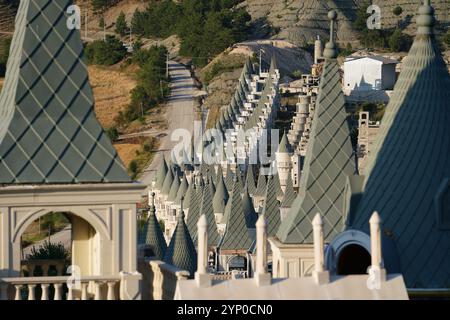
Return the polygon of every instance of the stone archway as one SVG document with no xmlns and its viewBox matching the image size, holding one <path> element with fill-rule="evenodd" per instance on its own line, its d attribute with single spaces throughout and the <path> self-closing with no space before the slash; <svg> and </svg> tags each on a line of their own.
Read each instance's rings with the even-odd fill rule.
<svg viewBox="0 0 450 320">
<path fill-rule="evenodd" d="M 102 248 L 101 244 L 109 240 L 107 231 L 98 217 L 83 210 L 76 212 L 68 211 L 68 208 L 53 208 L 52 210 L 48 209 L 42 209 L 25 216 L 16 229 L 13 238 L 13 260 L 21 259 L 16 255 L 20 255 L 23 249 L 21 246 L 21 236 L 34 221 L 55 211 L 63 213 L 69 219 L 71 226 L 71 244 L 70 248 L 71 254 L 71 264 L 77 267 L 81 275 L 99 275 L 101 270 L 101 264 Z"/>
<path fill-rule="evenodd" d="M 339 275 L 364 274 L 367 274 L 368 269 L 371 264 L 371 257 L 369 253 L 366 249 L 361 246 L 357 244 L 350 244 L 343 248 L 337 258 L 337 264 L 336 273 Z"/>
</svg>

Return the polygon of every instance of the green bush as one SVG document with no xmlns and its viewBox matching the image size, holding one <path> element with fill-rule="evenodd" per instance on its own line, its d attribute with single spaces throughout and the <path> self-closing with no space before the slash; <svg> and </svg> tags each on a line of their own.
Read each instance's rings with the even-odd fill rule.
<svg viewBox="0 0 450 320">
<path fill-rule="evenodd" d="M 101 40 L 97 40 L 87 45 L 85 49 L 85 54 L 87 58 L 89 64 L 105 65 L 107 66 L 115 64 L 119 62 L 125 58 L 127 54 L 127 49 L 123 45 L 123 44 L 120 40 L 113 36 L 107 34 L 105 41 Z"/>
<path fill-rule="evenodd" d="M 9 52 L 11 43 L 11 39 L 9 38 L 1 40 L 0 46 L 3 47 L 3 52 L 4 53 L 0 54 L 0 77 L 4 77 L 4 76 L 6 72 L 6 66 L 9 55 Z"/>
<path fill-rule="evenodd" d="M 106 136 L 107 135 L 111 141 L 113 141 L 117 140 L 119 136 L 119 133 L 117 129 L 118 128 L 112 127 L 105 129 Z"/>
<path fill-rule="evenodd" d="M 66 261 L 70 259 L 70 252 L 66 249 L 62 243 L 52 243 L 48 241 L 45 241 L 44 244 L 37 249 L 34 246 L 31 250 L 31 253 L 26 256 L 27 260 L 66 260 Z"/>
<path fill-rule="evenodd" d="M 128 30 L 128 24 L 127 24 L 125 15 L 123 11 L 121 11 L 116 21 L 115 30 L 115 32 L 121 35 L 121 36 L 125 36 Z"/>
</svg>

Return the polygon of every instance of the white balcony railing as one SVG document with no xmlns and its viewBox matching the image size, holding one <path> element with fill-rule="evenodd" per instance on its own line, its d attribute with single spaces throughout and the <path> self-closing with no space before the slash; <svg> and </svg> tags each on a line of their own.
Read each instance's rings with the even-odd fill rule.
<svg viewBox="0 0 450 320">
<path fill-rule="evenodd" d="M 120 277 L 98 276 L 84 276 L 77 280 L 80 289 L 76 289 L 76 284 L 70 280 L 74 277 L 64 276 L 58 276 L 56 277 L 29 277 L 7 278 L 0 278 L 0 300 L 7 300 L 11 299 L 18 300 L 49 300 L 53 297 L 53 300 L 106 300 L 117 300 L 117 294 L 121 280 Z M 74 283 L 74 285 L 67 285 L 67 283 Z M 53 294 L 49 294 L 52 290 Z"/>
</svg>

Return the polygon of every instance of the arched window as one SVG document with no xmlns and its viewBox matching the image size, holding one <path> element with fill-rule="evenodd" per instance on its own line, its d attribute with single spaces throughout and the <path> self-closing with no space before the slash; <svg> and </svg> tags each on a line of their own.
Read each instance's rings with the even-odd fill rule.
<svg viewBox="0 0 450 320">
<path fill-rule="evenodd" d="M 337 274 L 339 275 L 362 274 L 366 274 L 368 268 L 371 264 L 371 257 L 369 253 L 366 249 L 359 245 L 355 244 L 351 244 L 343 248 L 338 257 L 337 266 Z"/>
</svg>

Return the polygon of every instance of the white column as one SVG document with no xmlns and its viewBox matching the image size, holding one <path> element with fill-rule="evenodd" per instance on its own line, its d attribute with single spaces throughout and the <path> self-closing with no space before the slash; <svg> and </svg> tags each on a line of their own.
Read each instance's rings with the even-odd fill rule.
<svg viewBox="0 0 450 320">
<path fill-rule="evenodd" d="M 322 285 L 320 284 L 325 284 L 329 282 L 329 271 L 325 270 L 324 259 L 324 241 L 323 226 L 323 222 L 319 213 L 317 213 L 312 222 L 313 229 L 314 249 L 314 267 L 313 276 L 317 284 Z"/>
<path fill-rule="evenodd" d="M 264 214 L 261 214 L 256 224 L 256 271 L 254 276 L 258 286 L 271 285 L 271 277 L 269 273 L 267 273 L 267 237 L 266 222 Z"/>
<path fill-rule="evenodd" d="M 198 254 L 197 271 L 195 274 L 195 278 L 199 287 L 206 287 L 211 286 L 211 278 L 207 272 L 208 244 L 208 225 L 207 220 L 205 215 L 202 215 L 199 220 L 197 224 L 198 232 Z"/>
<path fill-rule="evenodd" d="M 370 287 L 374 289 L 380 289 L 380 282 L 386 281 L 386 271 L 383 266 L 382 261 L 382 250 L 381 233 L 381 229 L 382 221 L 377 211 L 375 211 L 369 221 L 370 226 L 371 246 L 371 266 L 369 269 L 369 273 Z"/>
</svg>

